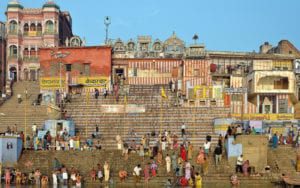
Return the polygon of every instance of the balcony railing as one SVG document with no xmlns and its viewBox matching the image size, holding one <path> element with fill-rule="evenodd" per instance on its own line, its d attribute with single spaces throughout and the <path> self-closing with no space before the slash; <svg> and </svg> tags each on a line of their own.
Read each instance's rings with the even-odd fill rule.
<svg viewBox="0 0 300 188">
<path fill-rule="evenodd" d="M 8 31 L 8 35 L 18 35 L 18 31 L 16 30 L 14 31 Z"/>
<path fill-rule="evenodd" d="M 8 60 L 15 60 L 20 59 L 20 55 L 19 57 L 19 59 L 17 55 L 9 55 L 8 58 Z"/>
<path fill-rule="evenodd" d="M 42 31 L 30 31 L 28 32 L 24 32 L 23 36 L 30 37 L 38 37 L 42 36 Z"/>
<path fill-rule="evenodd" d="M 54 31 L 53 31 L 46 31 L 45 30 L 44 35 L 54 35 L 58 33 Z"/>
<path fill-rule="evenodd" d="M 35 56 L 30 57 L 28 56 L 24 56 L 23 59 L 24 62 L 36 62 L 40 59 L 37 57 L 33 57 Z"/>
</svg>

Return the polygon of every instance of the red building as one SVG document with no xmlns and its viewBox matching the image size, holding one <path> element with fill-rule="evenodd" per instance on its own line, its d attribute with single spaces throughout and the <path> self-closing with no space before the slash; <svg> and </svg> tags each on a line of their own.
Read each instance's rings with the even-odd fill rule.
<svg viewBox="0 0 300 188">
<path fill-rule="evenodd" d="M 92 46 L 88 47 L 72 47 L 50 48 L 41 48 L 39 52 L 40 65 L 41 69 L 41 75 L 40 80 L 41 90 L 55 90 L 59 89 L 63 90 L 70 89 L 70 87 L 82 86 L 85 89 L 92 90 L 95 88 L 103 89 L 104 87 L 109 88 L 110 84 L 111 68 L 111 47 L 103 46 Z M 66 57 L 58 57 L 62 54 Z M 62 80 L 61 84 L 60 84 L 59 80 Z"/>
</svg>

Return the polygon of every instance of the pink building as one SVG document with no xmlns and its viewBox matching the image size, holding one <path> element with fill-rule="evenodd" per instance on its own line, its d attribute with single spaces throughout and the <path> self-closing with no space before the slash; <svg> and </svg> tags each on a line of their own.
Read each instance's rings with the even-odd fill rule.
<svg viewBox="0 0 300 188">
<path fill-rule="evenodd" d="M 5 83 L 5 79 L 6 75 L 5 76 L 6 70 L 6 49 L 5 51 L 6 47 L 5 28 L 5 24 L 4 23 L 0 21 L 0 91 L 3 92 L 4 90 Z"/>
<path fill-rule="evenodd" d="M 42 47 L 57 47 L 63 45 L 66 39 L 72 37 L 72 20 L 69 13 L 61 11 L 58 5 L 50 1 L 44 4 L 42 8 L 37 9 L 25 8 L 18 2 L 13 1 L 8 4 L 6 13 L 7 19 L 7 78 L 15 81 L 22 80 L 29 80 L 36 81 L 39 77 L 40 66 L 38 56 L 38 49 Z"/>
</svg>

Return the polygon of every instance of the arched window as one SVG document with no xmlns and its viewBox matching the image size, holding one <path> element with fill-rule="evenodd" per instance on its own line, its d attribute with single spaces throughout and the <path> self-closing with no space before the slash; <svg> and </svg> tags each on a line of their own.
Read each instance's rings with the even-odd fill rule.
<svg viewBox="0 0 300 188">
<path fill-rule="evenodd" d="M 36 55 L 36 51 L 34 47 L 33 46 L 30 50 L 30 53 L 31 57 L 35 57 Z"/>
<path fill-rule="evenodd" d="M 18 25 L 16 21 L 14 20 L 12 20 L 9 24 L 9 32 L 12 34 L 17 34 L 18 29 Z"/>
<path fill-rule="evenodd" d="M 49 19 L 46 23 L 45 32 L 48 33 L 53 33 L 54 31 L 54 23 L 50 20 Z"/>
<path fill-rule="evenodd" d="M 33 22 L 30 26 L 30 31 L 36 31 L 36 26 Z"/>
<path fill-rule="evenodd" d="M 12 57 L 17 57 L 18 53 L 18 50 L 16 45 L 11 45 L 9 48 L 9 55 Z"/>
<path fill-rule="evenodd" d="M 28 48 L 25 48 L 23 52 L 23 56 L 26 57 L 30 56 L 29 55 L 29 51 Z"/>
<path fill-rule="evenodd" d="M 26 35 L 27 37 L 29 30 L 29 26 L 26 22 L 24 25 L 24 35 Z"/>
<path fill-rule="evenodd" d="M 41 35 L 42 33 L 42 24 L 40 23 L 38 23 L 37 28 L 37 35 Z"/>
</svg>

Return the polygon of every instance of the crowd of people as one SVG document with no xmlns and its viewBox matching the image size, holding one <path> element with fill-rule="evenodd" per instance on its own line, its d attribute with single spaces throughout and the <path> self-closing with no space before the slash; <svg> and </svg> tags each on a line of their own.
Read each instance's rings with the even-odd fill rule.
<svg viewBox="0 0 300 188">
<path fill-rule="evenodd" d="M 215 166 L 218 167 L 221 163 L 224 152 L 226 139 L 230 136 L 236 137 L 243 134 L 249 134 L 254 135 L 258 134 L 254 127 L 247 126 L 245 129 L 240 125 L 229 126 L 225 138 L 220 134 L 218 142 L 212 153 L 211 142 L 211 136 L 208 134 L 206 140 L 198 150 L 197 156 L 193 156 L 194 147 L 192 143 L 188 141 L 186 126 L 183 122 L 180 128 L 181 132 L 181 136 L 166 130 L 157 134 L 153 132 L 148 133 L 139 137 L 133 129 L 130 134 L 132 138 L 128 141 L 124 141 L 120 135 L 116 136 L 117 149 L 122 151 L 122 155 L 127 162 L 131 153 L 138 153 L 139 156 L 144 158 L 149 157 L 150 162 L 143 165 L 138 164 L 132 169 L 132 173 L 128 172 L 124 169 L 120 169 L 118 173 L 121 182 L 125 182 L 128 176 L 133 175 L 136 183 L 140 182 L 142 177 L 146 183 L 157 176 L 158 169 L 165 168 L 166 173 L 174 176 L 174 180 L 168 179 L 165 183 L 172 185 L 176 184 L 183 185 L 192 185 L 201 186 L 202 182 L 202 176 L 207 176 L 210 162 L 209 158 L 210 154 L 214 156 Z M 21 137 L 23 141 L 26 140 L 24 148 L 36 150 L 87 150 L 102 149 L 99 139 L 95 143 L 93 138 L 98 138 L 99 134 L 99 127 L 96 125 L 96 130 L 91 139 L 87 139 L 85 142 L 81 142 L 80 136 L 70 136 L 66 129 L 61 130 L 53 139 L 49 131 L 41 138 L 38 137 L 36 125 L 32 125 L 32 135 L 28 135 L 25 139 L 23 132 L 18 133 L 16 124 L 13 128 L 8 127 L 5 135 L 15 135 Z M 47 176 L 42 176 L 38 169 L 28 175 L 24 173 L 19 173 L 19 170 L 9 169 L 5 169 L 5 180 L 7 184 L 13 181 L 17 184 L 30 182 L 44 185 L 48 184 L 49 180 Z M 75 185 L 80 186 L 83 178 L 76 169 L 73 168 L 68 170 L 63 166 L 55 168 L 51 178 L 53 183 L 65 183 L 70 181 Z M 293 144 L 296 146 L 300 146 L 300 133 L 296 134 L 292 126 L 286 137 L 281 134 L 279 136 L 277 132 L 273 134 L 270 127 L 267 133 L 274 149 L 280 144 Z M 103 167 L 98 163 L 97 168 L 91 169 L 90 175 L 91 181 L 107 182 L 111 179 L 110 172 L 110 166 L 106 161 Z M 247 177 L 251 171 L 250 160 L 243 160 L 243 154 L 237 158 L 236 167 L 236 173 L 232 176 L 230 180 L 232 184 L 239 184 L 236 174 L 240 173 Z M 95 90 L 95 98 L 97 99 L 100 95 L 99 90 Z M 105 98 L 108 94 L 105 89 L 103 94 Z"/>
<path fill-rule="evenodd" d="M 284 132 L 279 133 L 270 126 L 269 128 L 264 130 L 260 130 L 260 132 L 256 131 L 256 130 L 252 125 L 252 128 L 249 124 L 246 128 L 238 124 L 239 125 L 228 126 L 227 133 L 226 131 L 225 139 L 229 136 L 234 136 L 235 139 L 238 135 L 257 135 L 262 134 L 267 135 L 271 144 L 272 148 L 277 148 L 279 144 L 280 145 L 291 145 L 295 147 L 299 147 L 300 145 L 300 130 L 299 132 L 296 126 L 295 128 L 292 124 L 291 126 L 287 128 L 283 127 L 279 128 Z"/>
<path fill-rule="evenodd" d="M 147 162 L 142 167 L 140 163 L 136 165 L 133 170 L 133 174 L 136 183 L 140 182 L 142 176 L 145 183 L 157 176 L 157 172 L 164 168 L 167 174 L 176 178 L 166 180 L 166 184 L 175 185 L 173 184 L 186 186 L 189 185 L 196 185 L 196 187 L 202 186 L 202 177 L 208 174 L 209 161 L 209 156 L 211 153 L 211 136 L 207 135 L 205 143 L 199 149 L 197 156 L 192 155 L 195 149 L 192 143 L 187 140 L 186 124 L 182 124 L 181 129 L 181 138 L 170 131 L 165 130 L 161 133 L 156 134 L 155 132 L 148 133 L 139 137 L 133 129 L 130 133 L 133 139 L 125 142 L 120 135 L 116 136 L 117 149 L 122 151 L 122 155 L 127 162 L 131 153 L 136 153 L 144 159 L 148 158 L 150 162 Z M 130 173 L 126 172 L 125 174 L 122 168 L 119 174 L 120 180 L 124 181 Z M 223 140 L 219 140 L 218 149 L 218 156 L 223 154 Z M 221 157 L 219 156 L 216 165 L 221 161 Z"/>
</svg>

